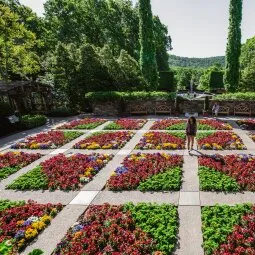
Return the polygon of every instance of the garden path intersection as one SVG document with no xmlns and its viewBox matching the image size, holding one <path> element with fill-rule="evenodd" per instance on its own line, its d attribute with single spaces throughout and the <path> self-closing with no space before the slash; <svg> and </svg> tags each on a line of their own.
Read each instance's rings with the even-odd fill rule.
<svg viewBox="0 0 255 255">
<path fill-rule="evenodd" d="M 146 133 L 151 132 L 150 128 L 154 125 L 154 121 L 165 117 L 147 117 L 147 122 L 140 130 L 131 130 L 134 134 L 130 140 L 120 149 L 73 149 L 74 145 L 96 132 L 103 131 L 106 126 L 115 119 L 110 119 L 92 130 L 78 130 L 84 134 L 59 148 L 44 150 L 18 149 L 11 149 L 10 144 L 15 142 L 22 137 L 15 136 L 8 139 L 0 140 L 1 147 L 0 153 L 4 153 L 8 151 L 22 151 L 30 153 L 41 153 L 42 157 L 30 164 L 24 167 L 15 173 L 0 181 L 0 199 L 21 200 L 33 200 L 39 203 L 61 203 L 65 206 L 61 212 L 53 219 L 51 223 L 38 237 L 35 242 L 28 246 L 21 254 L 26 255 L 34 249 L 38 248 L 44 251 L 46 255 L 50 255 L 64 236 L 68 229 L 76 222 L 78 218 L 86 209 L 89 205 L 100 205 L 106 203 L 117 205 L 124 204 L 128 202 L 138 203 L 139 202 L 149 202 L 173 204 L 178 206 L 179 222 L 179 228 L 177 249 L 173 254 L 180 255 L 201 255 L 205 253 L 202 247 L 203 239 L 202 233 L 201 208 L 204 206 L 212 206 L 218 204 L 236 205 L 237 204 L 250 203 L 255 204 L 255 197 L 253 192 L 247 191 L 242 191 L 234 193 L 202 191 L 199 184 L 199 164 L 197 155 L 201 153 L 207 155 L 219 154 L 224 156 L 241 153 L 255 155 L 255 144 L 249 136 L 249 131 L 242 130 L 236 123 L 234 118 L 220 118 L 230 124 L 233 128 L 233 132 L 241 138 L 247 150 L 222 150 L 218 151 L 210 150 L 205 150 L 193 151 L 190 155 L 188 150 L 178 148 L 175 150 L 158 149 L 142 150 L 136 147 Z M 54 191 L 45 190 L 29 191 L 19 191 L 5 188 L 15 180 L 36 167 L 40 163 L 53 157 L 61 153 L 68 156 L 79 153 L 84 154 L 91 154 L 94 153 L 112 154 L 113 158 L 98 172 L 94 178 L 79 190 L 66 192 L 58 189 Z M 106 187 L 106 184 L 115 169 L 120 166 L 123 161 L 128 155 L 139 153 L 165 153 L 183 156 L 184 161 L 182 171 L 182 185 L 180 191 L 148 192 L 142 192 L 138 190 L 115 192 Z M 166 132 L 166 130 L 157 130 L 157 132 Z M 48 127 L 56 129 L 59 125 L 52 127 Z M 198 131 L 202 133 L 207 131 Z"/>
</svg>

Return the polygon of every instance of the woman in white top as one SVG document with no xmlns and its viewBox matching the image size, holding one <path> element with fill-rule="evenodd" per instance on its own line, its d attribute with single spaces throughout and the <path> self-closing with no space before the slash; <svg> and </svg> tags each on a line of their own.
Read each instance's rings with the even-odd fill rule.
<svg viewBox="0 0 255 255">
<path fill-rule="evenodd" d="M 215 114 L 216 118 L 218 115 L 218 114 L 220 107 L 218 103 L 215 103 L 212 109 L 212 113 Z"/>
</svg>

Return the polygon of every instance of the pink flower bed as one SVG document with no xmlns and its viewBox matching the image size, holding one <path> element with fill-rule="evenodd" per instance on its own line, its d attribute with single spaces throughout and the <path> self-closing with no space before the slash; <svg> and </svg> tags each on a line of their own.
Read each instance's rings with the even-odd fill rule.
<svg viewBox="0 0 255 255">
<path fill-rule="evenodd" d="M 124 129 L 125 130 L 137 130 L 143 127 L 147 120 L 139 119 L 134 119 L 122 118 L 124 119 L 120 119 L 109 124 L 105 129 L 114 130 Z"/>
<path fill-rule="evenodd" d="M 150 132 L 145 134 L 138 144 L 136 145 L 136 149 L 155 149 L 159 150 L 162 149 L 169 150 L 180 149 L 184 149 L 185 147 L 185 139 L 178 137 L 173 134 L 161 132 Z"/>
<path fill-rule="evenodd" d="M 166 169 L 172 168 L 178 166 L 182 166 L 183 161 L 183 157 L 178 155 L 171 155 L 162 153 L 162 154 L 158 153 L 152 154 L 143 154 L 139 153 L 137 154 L 133 154 L 126 157 L 121 167 L 118 167 L 110 178 L 107 183 L 107 187 L 111 190 L 131 190 L 137 188 L 140 183 L 145 180 L 152 176 L 164 171 Z"/>
<path fill-rule="evenodd" d="M 76 149 L 119 149 L 123 147 L 132 137 L 134 133 L 133 133 L 129 131 L 120 131 L 116 132 L 100 132 L 93 135 L 81 141 L 74 145 L 75 150 Z"/>
<path fill-rule="evenodd" d="M 163 120 L 159 120 L 155 122 L 151 128 L 151 130 L 164 130 L 174 125 L 181 124 L 185 124 L 186 122 L 185 120 L 173 119 L 161 119 Z"/>
<path fill-rule="evenodd" d="M 86 119 L 75 120 L 60 126 L 58 129 L 92 129 L 97 127 L 97 126 L 101 125 L 107 121 L 105 119 L 91 118 L 84 118 Z"/>
</svg>

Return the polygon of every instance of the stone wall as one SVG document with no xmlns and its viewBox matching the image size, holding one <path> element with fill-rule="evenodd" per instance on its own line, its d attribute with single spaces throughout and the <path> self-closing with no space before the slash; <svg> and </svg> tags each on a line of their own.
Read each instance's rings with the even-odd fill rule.
<svg viewBox="0 0 255 255">
<path fill-rule="evenodd" d="M 177 107 L 179 109 L 175 109 L 175 101 L 149 100 L 143 100 L 122 102 L 114 101 L 103 101 L 105 102 L 97 101 L 92 103 L 92 107 L 94 115 L 103 116 L 126 116 L 130 115 L 131 108 L 137 105 L 143 106 L 147 108 L 148 114 L 154 114 L 156 105 L 165 104 L 170 105 L 172 109 L 172 112 L 176 112 L 180 114 L 184 114 L 186 112 L 198 112 L 200 115 L 203 112 L 205 103 L 204 100 L 199 99 L 188 101 L 190 100 L 185 100 L 181 99 L 183 100 L 178 100 Z M 228 100 L 230 101 L 220 101 L 218 102 L 220 106 L 226 106 L 230 108 L 230 115 L 234 115 L 234 109 L 237 105 L 244 104 L 248 106 L 248 107 L 252 109 L 252 114 L 255 115 L 255 101 L 234 101 Z M 215 102 L 214 100 L 209 100 L 209 112 L 210 112 Z"/>
</svg>

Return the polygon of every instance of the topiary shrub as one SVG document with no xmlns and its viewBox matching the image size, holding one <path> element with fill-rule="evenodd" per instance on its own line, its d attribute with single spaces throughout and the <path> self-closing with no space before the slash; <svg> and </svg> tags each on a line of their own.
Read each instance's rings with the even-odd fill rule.
<svg viewBox="0 0 255 255">
<path fill-rule="evenodd" d="M 44 125 L 47 121 L 47 117 L 45 115 L 41 115 L 37 114 L 39 115 L 25 115 L 21 117 L 21 127 L 27 129 L 29 129 L 37 127 Z"/>
</svg>

